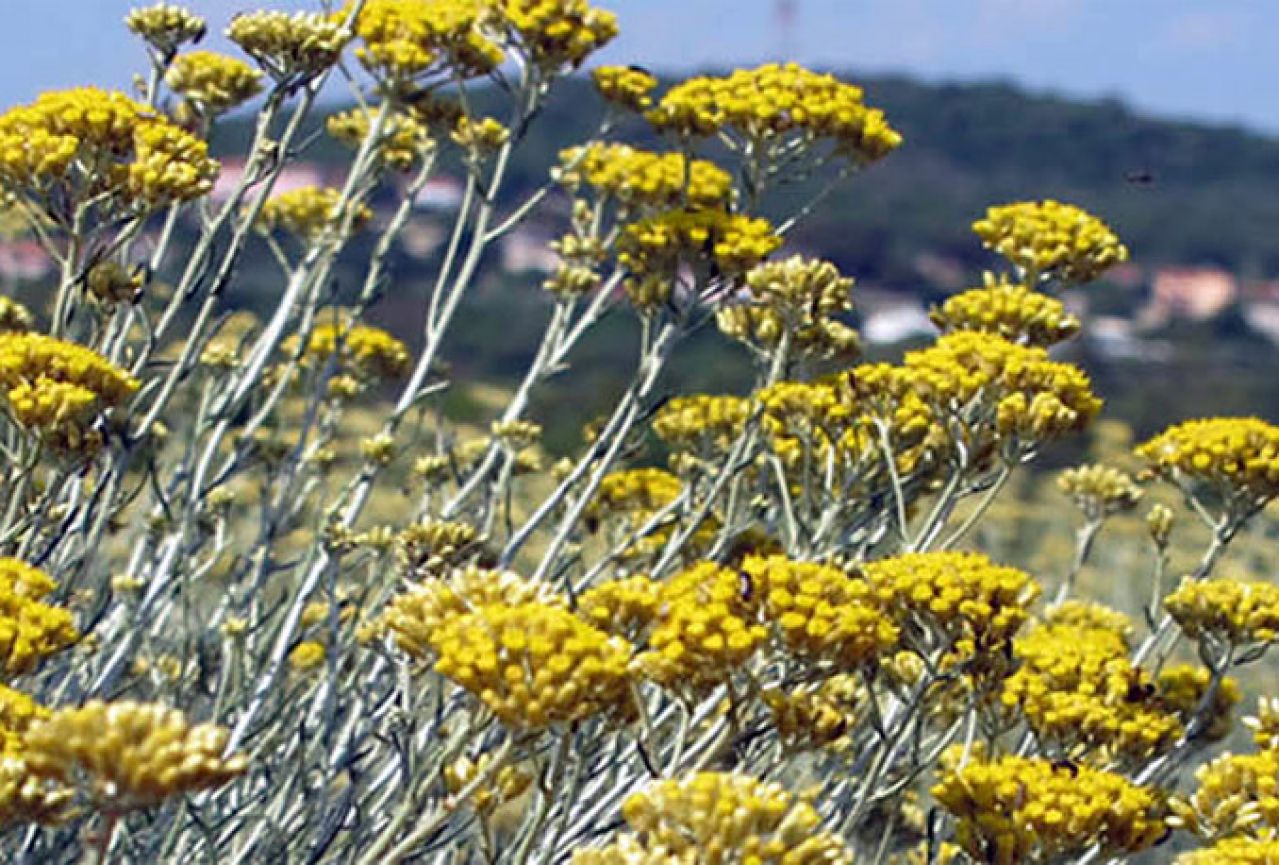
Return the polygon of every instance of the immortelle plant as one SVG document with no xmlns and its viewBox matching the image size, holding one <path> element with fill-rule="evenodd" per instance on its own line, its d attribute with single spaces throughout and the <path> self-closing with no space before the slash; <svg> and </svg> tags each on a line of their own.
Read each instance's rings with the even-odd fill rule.
<svg viewBox="0 0 1279 865">
<path fill-rule="evenodd" d="M 1279 493 L 1279 429 L 1254 418 L 1188 421 L 1140 446 L 1144 482 L 1172 484 L 1212 538 L 1197 570 L 1178 581 L 1168 571 L 1174 512 L 1149 510 L 1150 575 L 1114 575 L 1151 582 L 1144 624 L 1076 595 L 1075 580 L 1107 518 L 1141 505 L 1139 480 L 1108 465 L 1070 469 L 1061 483 L 1081 512 L 1077 554 L 1045 591 L 1033 576 L 964 547 L 1013 472 L 1057 439 L 1083 431 L 1102 408 L 1085 373 L 1050 351 L 1080 327 L 1052 292 L 1091 281 L 1128 252 L 1101 220 L 1053 200 L 993 207 L 973 228 L 1007 266 L 933 310 L 939 337 L 895 364 L 858 364 L 849 280 L 826 262 L 785 256 L 786 236 L 829 186 L 788 217 L 762 218 L 780 187 L 818 176 L 837 184 L 892 152 L 902 140 L 856 86 L 788 64 L 689 79 L 664 91 L 640 68 L 596 67 L 591 74 L 606 107 L 594 137 L 564 152 L 544 186 L 520 198 L 503 190 L 513 156 L 557 84 L 618 34 L 615 16 L 578 0 L 369 0 L 309 13 L 244 12 L 227 29 L 243 58 L 196 50 L 206 24 L 192 12 L 162 3 L 127 15 L 151 62 L 134 95 L 89 88 L 47 93 L 0 116 L 0 182 L 7 206 L 59 267 L 45 310 L 0 303 L 3 504 L 0 520 L 0 844 L 5 862 L 684 863 L 1047 863 L 1120 861 L 1174 838 L 1183 864 L 1279 862 L 1279 703 L 1261 702 L 1250 753 L 1216 755 L 1241 692 L 1230 671 L 1259 659 L 1279 632 L 1279 587 L 1214 576 L 1232 538 Z M 467 433 L 443 412 L 452 381 L 440 347 L 497 241 L 545 209 L 563 225 L 540 347 L 484 434 Z M 605 315 L 638 321 L 633 374 L 572 456 L 545 470 L 530 406 L 550 376 L 572 375 L 577 347 Z M 465 191 L 405 342 L 366 320 L 399 286 L 388 264 L 422 190 L 444 165 L 464 174 Z M 663 398 L 664 370 L 689 334 L 713 326 L 751 349 L 759 372 L 751 393 Z M 242 173 L 209 198 L 220 168 L 205 144 L 227 112 L 260 99 Z M 325 133 L 353 154 L 335 187 L 279 189 L 282 172 Z M 233 308 L 229 299 L 253 257 L 276 269 L 261 318 Z M 321 120 L 315 99 L 331 81 L 349 84 L 354 108 Z M 648 123 L 664 149 L 648 152 L 615 139 L 623 118 Z M 502 101 L 498 117 L 475 112 L 479 88 Z"/>
</svg>

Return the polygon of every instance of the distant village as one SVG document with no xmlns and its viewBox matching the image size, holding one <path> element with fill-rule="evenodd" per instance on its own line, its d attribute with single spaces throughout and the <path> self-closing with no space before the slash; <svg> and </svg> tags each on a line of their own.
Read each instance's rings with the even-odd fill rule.
<svg viewBox="0 0 1279 865">
<path fill-rule="evenodd" d="M 1249 328 L 1279 347 L 1279 279 L 1248 279 L 1214 266 L 1146 266 L 1136 261 L 1115 267 L 1105 275 L 1108 282 L 1132 296 L 1131 309 L 1120 315 L 1090 311 L 1090 294 L 1085 290 L 1070 291 L 1063 298 L 1071 310 L 1086 321 L 1085 336 L 1092 350 L 1107 358 L 1159 362 L 1171 355 L 1171 347 L 1157 337 L 1161 330 L 1176 322 L 1208 322 L 1236 307 Z M 925 299 L 908 292 L 877 287 L 860 280 L 854 293 L 863 341 L 873 345 L 895 345 L 934 334 Z M 434 258 L 445 241 L 448 218 L 462 205 L 463 183 L 453 176 L 441 175 L 428 182 L 414 200 L 415 214 L 402 234 L 400 248 L 408 258 L 424 262 Z M 554 270 L 559 261 L 548 245 L 557 233 L 554 227 L 532 219 L 501 238 L 495 253 L 504 274 L 539 277 Z M 14 285 L 35 283 L 54 276 L 55 265 L 35 240 L 20 237 L 0 239 L 0 286 L 10 293 Z M 927 253 L 915 261 L 922 285 L 937 293 L 960 291 L 976 282 L 960 263 Z M 275 192 L 340 182 L 321 164 L 302 162 L 285 168 L 276 181 Z M 227 159 L 210 198 L 216 203 L 226 201 L 243 178 L 244 162 Z"/>
</svg>

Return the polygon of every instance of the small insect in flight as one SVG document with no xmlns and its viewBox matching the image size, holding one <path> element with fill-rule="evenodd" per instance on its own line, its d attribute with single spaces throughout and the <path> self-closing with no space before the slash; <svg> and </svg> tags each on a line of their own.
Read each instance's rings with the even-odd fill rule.
<svg viewBox="0 0 1279 865">
<path fill-rule="evenodd" d="M 1155 178 L 1152 172 L 1146 169 L 1141 169 L 1125 172 L 1125 181 L 1130 184 L 1142 186 L 1149 186 L 1154 184 Z"/>
</svg>

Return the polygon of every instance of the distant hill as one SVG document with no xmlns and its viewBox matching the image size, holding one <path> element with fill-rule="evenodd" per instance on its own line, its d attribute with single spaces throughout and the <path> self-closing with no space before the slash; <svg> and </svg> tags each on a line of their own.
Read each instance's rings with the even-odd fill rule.
<svg viewBox="0 0 1279 865">
<path fill-rule="evenodd" d="M 929 85 L 898 77 L 870 77 L 851 73 L 841 76 L 865 87 L 869 103 L 882 107 L 906 138 L 904 147 L 833 194 L 796 237 L 800 245 L 829 257 L 860 279 L 906 290 L 927 288 L 917 266 L 920 253 L 943 256 L 976 271 L 987 261 L 967 228 L 987 205 L 1017 198 L 1058 197 L 1091 209 L 1112 223 L 1140 263 L 1212 264 L 1249 276 L 1279 276 L 1279 141 L 1241 129 L 1142 117 L 1115 101 L 1088 102 L 1031 94 L 1008 84 Z M 592 134 L 602 108 L 588 81 L 580 78 L 565 82 L 534 125 L 512 168 L 511 181 L 518 188 L 541 184 L 561 148 Z M 341 150 L 321 135 L 307 156 L 325 161 L 342 157 Z M 243 141 L 247 128 L 223 129 L 220 143 L 231 147 Z M 639 122 L 622 133 L 643 140 L 647 133 Z M 494 93 L 476 100 L 481 107 L 494 102 Z"/>
</svg>

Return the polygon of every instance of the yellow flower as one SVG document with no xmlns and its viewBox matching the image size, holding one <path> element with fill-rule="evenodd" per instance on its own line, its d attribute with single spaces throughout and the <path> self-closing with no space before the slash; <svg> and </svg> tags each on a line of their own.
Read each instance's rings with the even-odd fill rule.
<svg viewBox="0 0 1279 865">
<path fill-rule="evenodd" d="M 297 12 L 292 14 L 276 11 L 256 11 L 235 15 L 227 30 L 227 37 L 258 62 L 276 82 L 296 82 L 308 80 L 333 65 L 351 36 L 350 31 L 343 26 L 341 17 L 319 13 Z"/>
<path fill-rule="evenodd" d="M 166 81 L 173 90 L 198 106 L 201 112 L 208 116 L 219 115 L 249 100 L 261 91 L 261 74 L 245 63 L 234 58 L 208 51 L 194 51 L 178 56 L 166 74 Z"/>
<path fill-rule="evenodd" d="M 692 266 L 708 277 L 713 274 L 732 279 L 740 276 L 778 249 L 783 241 L 767 220 L 718 210 L 672 210 L 625 225 L 617 243 L 618 261 L 630 274 L 625 285 L 633 303 L 643 309 L 651 309 L 667 301 L 682 266 Z"/>
<path fill-rule="evenodd" d="M 836 834 L 824 830 L 821 814 L 807 801 L 796 797 L 776 782 L 765 782 L 740 774 L 703 772 L 657 782 L 626 800 L 621 811 L 631 832 L 620 835 L 612 845 L 598 850 L 583 850 L 574 855 L 573 865 L 607 865 L 619 862 L 700 862 L 709 852 L 717 862 L 736 862 L 769 865 L 852 865 L 852 853 Z"/>
<path fill-rule="evenodd" d="M 1214 839 L 1237 835 L 1259 838 L 1274 838 L 1279 827 L 1279 751 L 1266 750 L 1253 754 L 1226 754 L 1199 767 L 1195 772 L 1196 788 L 1193 794 L 1185 797 L 1174 797 L 1169 804 L 1174 816 L 1170 822 L 1204 839 Z"/>
<path fill-rule="evenodd" d="M 1186 664 L 1178 664 L 1165 667 L 1160 671 L 1157 682 L 1160 697 L 1166 708 L 1176 712 L 1184 725 L 1189 725 L 1207 694 L 1211 683 L 1211 674 L 1205 667 Z M 1206 742 L 1220 741 L 1230 735 L 1233 725 L 1232 711 L 1241 699 L 1241 690 L 1237 680 L 1227 676 L 1220 681 L 1206 709 L 1197 738 Z"/>
<path fill-rule="evenodd" d="M 743 577 L 736 571 L 711 562 L 701 562 L 680 572 L 663 585 L 661 592 L 662 608 L 649 638 L 648 650 L 635 657 L 635 669 L 639 675 L 684 695 L 697 696 L 724 682 L 749 661 L 769 633 L 757 618 L 758 597 L 743 589 Z"/>
<path fill-rule="evenodd" d="M 504 55 L 501 47 L 493 39 L 485 26 L 492 12 L 490 0 L 368 0 L 352 27 L 362 44 L 354 52 L 366 69 L 395 88 L 430 73 L 447 71 L 467 76 L 484 75 L 501 64 Z"/>
<path fill-rule="evenodd" d="M 495 119 L 488 117 L 476 120 L 464 115 L 458 119 L 451 136 L 452 140 L 471 155 L 478 157 L 494 153 L 509 141 L 510 131 Z"/>
<path fill-rule="evenodd" d="M 643 575 L 638 575 L 605 582 L 588 589 L 578 597 L 577 613 L 596 627 L 607 632 L 636 642 L 657 619 L 662 604 L 663 584 Z"/>
<path fill-rule="evenodd" d="M 207 156 L 207 144 L 121 93 L 83 88 L 45 93 L 30 105 L 14 108 L 0 116 L 0 180 L 11 192 L 21 195 L 56 222 L 67 223 L 75 206 L 91 199 L 109 213 L 114 206 L 140 211 L 199 197 L 211 190 L 219 165 Z"/>
<path fill-rule="evenodd" d="M 7 332 L 21 332 L 30 330 L 34 324 L 34 319 L 30 311 L 22 304 L 8 297 L 0 297 L 0 333 Z"/>
<path fill-rule="evenodd" d="M 29 823 L 56 824 L 65 819 L 75 793 L 68 788 L 45 783 L 31 772 L 25 761 L 20 757 L 5 755 L 0 757 L 0 826 Z"/>
<path fill-rule="evenodd" d="M 532 784 L 533 776 L 528 769 L 518 766 L 503 766 L 486 783 L 482 784 L 471 793 L 469 801 L 477 813 L 487 816 L 503 805 L 520 797 Z M 489 773 L 492 759 L 490 754 L 484 753 L 477 759 L 462 757 L 444 768 L 445 789 L 452 795 L 456 795 L 473 783 L 475 779 Z"/>
<path fill-rule="evenodd" d="M 434 145 L 426 126 L 408 113 L 396 111 L 388 115 L 376 144 L 376 152 L 384 165 L 399 171 L 409 171 Z M 356 150 L 369 134 L 373 120 L 373 110 L 357 108 L 330 116 L 326 122 L 326 129 L 331 136 L 343 144 Z"/>
<path fill-rule="evenodd" d="M 852 310 L 850 294 L 854 280 L 842 276 L 834 265 L 824 261 L 795 256 L 783 261 L 760 264 L 745 275 L 750 298 L 744 302 L 725 306 L 716 316 L 721 332 L 758 349 L 766 354 L 777 347 L 785 334 L 789 336 L 791 350 L 814 358 L 833 357 L 853 358 L 858 353 L 859 343 L 856 331 L 831 316 Z"/>
<path fill-rule="evenodd" d="M 207 29 L 205 20 L 183 7 L 161 1 L 148 7 L 137 8 L 129 12 L 125 19 L 127 28 L 144 39 L 163 57 L 171 57 L 184 43 L 201 40 Z"/>
<path fill-rule="evenodd" d="M 360 230 L 372 217 L 372 212 L 365 204 L 348 202 L 342 209 L 342 191 L 335 188 L 309 186 L 291 190 L 275 195 L 264 204 L 256 226 L 265 233 L 281 228 L 306 241 L 314 241 L 330 231 L 338 231 L 349 213 L 351 231 Z"/>
<path fill-rule="evenodd" d="M 48 709 L 38 703 L 29 695 L 0 684 L 0 760 L 9 760 L 21 757 L 25 733 L 34 724 L 47 718 L 50 713 Z M 0 804 L 0 813 L 4 807 Z"/>
<path fill-rule="evenodd" d="M 467 567 L 453 570 L 446 579 L 431 579 L 409 587 L 392 601 L 384 616 L 386 627 L 394 634 L 398 647 L 418 660 L 432 657 L 436 651 L 436 631 L 451 617 L 477 611 L 489 605 L 517 606 L 528 603 L 565 607 L 566 603 L 549 584 L 542 581 L 532 581 L 510 571 L 496 571 L 475 567 Z"/>
<path fill-rule="evenodd" d="M 1005 683 L 1001 698 L 1004 707 L 1019 709 L 1028 724 L 1042 742 L 1052 743 L 1068 754 L 1083 755 L 1097 750 L 1102 760 L 1143 761 L 1169 748 L 1183 732 L 1182 719 L 1161 700 L 1157 685 L 1144 670 L 1131 664 L 1124 632 L 1116 631 L 1107 617 L 1077 616 L 1084 624 L 1043 624 L 1015 642 L 1015 655 L 1021 666 Z"/>
<path fill-rule="evenodd" d="M 223 756 L 230 731 L 213 724 L 191 724 L 182 712 L 155 704 L 121 701 L 109 703 L 94 700 L 78 708 L 61 708 L 30 728 L 25 738 L 27 766 L 34 777 L 76 787 L 101 810 L 120 813 L 154 807 L 170 796 L 222 786 L 248 769 L 248 758 L 243 754 Z"/>
<path fill-rule="evenodd" d="M 1103 857 L 1134 853 L 1150 847 L 1166 833 L 1156 792 L 1134 784 L 1122 776 L 1079 765 L 1054 763 L 1050 760 L 1009 756 L 992 760 L 974 759 L 959 767 L 956 753 L 952 751 L 932 793 L 957 822 L 956 841 L 977 861 L 1011 865 L 1046 865 L 1079 855 L 1098 844 Z"/>
<path fill-rule="evenodd" d="M 1077 317 L 1067 312 L 1061 301 L 1019 284 L 1010 283 L 1003 278 L 996 280 L 988 273 L 986 285 L 958 294 L 930 312 L 933 323 L 944 332 L 967 330 L 994 333 L 1010 341 L 1028 345 L 1048 347 L 1070 338 L 1079 332 L 1081 325 Z"/>
<path fill-rule="evenodd" d="M 1175 861 L 1175 865 L 1272 865 L 1279 860 L 1279 839 L 1225 838 L 1210 847 L 1181 854 Z"/>
<path fill-rule="evenodd" d="M 1197 580 L 1186 577 L 1178 588 L 1163 599 L 1165 608 L 1189 638 L 1200 641 L 1209 638 L 1239 647 L 1272 642 L 1279 634 L 1279 586 L 1266 582 L 1225 579 L 1213 580 Z"/>
<path fill-rule="evenodd" d="M 597 89 L 606 101 L 633 111 L 644 111 L 652 106 L 651 92 L 657 87 L 657 79 L 642 69 L 628 66 L 599 66 L 592 71 L 592 78 Z"/>
<path fill-rule="evenodd" d="M 997 565 L 981 553 L 939 551 L 905 554 L 869 563 L 861 569 L 864 577 L 903 628 L 903 642 L 925 653 L 938 634 L 952 644 L 966 643 L 975 652 L 992 652 L 1011 639 L 1029 616 L 1029 607 L 1039 595 L 1039 587 L 1029 575 L 1015 568 Z"/>
<path fill-rule="evenodd" d="M 1244 725 L 1253 731 L 1253 741 L 1260 750 L 1279 750 L 1279 698 L 1272 698 L 1261 697 L 1258 702 L 1257 716 L 1248 717 L 1244 718 Z"/>
<path fill-rule="evenodd" d="M 481 552 L 481 543 L 478 531 L 472 526 L 463 522 L 428 520 L 409 526 L 400 532 L 395 539 L 397 559 L 401 567 L 407 575 L 418 578 L 440 574 L 452 568 L 464 565 L 469 557 Z"/>
<path fill-rule="evenodd" d="M 289 653 L 288 658 L 289 667 L 294 671 L 299 673 L 312 671 L 323 665 L 326 661 L 327 651 L 324 643 L 314 640 L 309 640 L 298 643 Z"/>
<path fill-rule="evenodd" d="M 809 663 L 828 664 L 831 669 L 847 671 L 874 663 L 896 643 L 899 631 L 880 606 L 874 587 L 865 580 L 853 578 L 838 568 L 816 563 L 793 561 L 784 556 L 748 556 L 740 568 L 761 600 L 763 618 L 774 628 L 780 643 L 787 652 Z"/>
<path fill-rule="evenodd" d="M 619 31 L 616 16 L 612 13 L 592 6 L 585 0 L 496 0 L 502 20 L 532 62 L 544 69 L 554 71 L 563 66 L 578 67 L 590 55 L 614 39 Z"/>
<path fill-rule="evenodd" d="M 389 380 L 403 377 L 411 363 L 411 356 L 405 344 L 378 327 L 351 323 L 345 320 L 337 323 L 326 322 L 315 326 L 310 333 L 302 359 L 303 365 L 321 367 L 336 358 L 337 372 L 354 376 L 363 381 Z M 286 339 L 282 349 L 290 355 L 298 350 L 298 340 L 296 336 Z"/>
<path fill-rule="evenodd" d="M 1178 483 L 1184 481 L 1208 485 L 1239 516 L 1246 516 L 1279 494 L 1279 428 L 1255 418 L 1211 418 L 1188 421 L 1174 426 L 1137 448 L 1137 454 L 1149 462 L 1156 472 Z"/>
<path fill-rule="evenodd" d="M 709 136 L 726 131 L 741 139 L 772 147 L 778 140 L 831 140 L 840 154 L 860 162 L 874 162 L 900 145 L 902 137 L 888 125 L 882 112 L 864 105 L 862 89 L 839 81 L 834 76 L 815 73 L 793 64 L 768 64 L 752 70 L 738 70 L 724 77 L 695 77 L 670 89 L 647 116 L 655 128 L 696 136 Z"/>
<path fill-rule="evenodd" d="M 652 429 L 668 446 L 677 451 L 689 452 L 702 457 L 711 457 L 725 453 L 744 430 L 751 409 L 749 400 L 729 395 L 694 395 L 674 398 L 665 403 L 652 420 Z"/>
<path fill-rule="evenodd" d="M 82 440 L 93 420 L 104 411 L 121 405 L 137 391 L 139 382 L 88 348 L 36 333 L 11 333 L 0 333 L 0 388 L 6 389 L 9 410 L 20 425 L 54 436 L 54 443 L 73 447 Z"/>
<path fill-rule="evenodd" d="M 1057 484 L 1060 490 L 1068 495 L 1088 520 L 1100 520 L 1113 514 L 1134 509 L 1142 498 L 1143 493 L 1129 474 L 1113 467 L 1098 464 L 1081 466 L 1064 471 L 1059 475 Z"/>
<path fill-rule="evenodd" d="M 72 645 L 79 637 L 70 612 L 63 608 L 46 604 L 42 601 L 58 587 L 46 573 L 16 559 L 0 557 L 0 667 L 9 677 L 31 672 L 41 660 Z"/>
<path fill-rule="evenodd" d="M 972 228 L 986 246 L 1016 265 L 1031 286 L 1046 277 L 1065 283 L 1081 283 L 1091 281 L 1113 265 L 1127 260 L 1129 252 L 1104 222 L 1080 208 L 1052 200 L 1038 202 L 1025 201 L 989 208 L 984 218 L 975 222 Z"/>
<path fill-rule="evenodd" d="M 628 643 L 594 628 L 560 606 L 531 602 L 513 605 L 487 604 L 472 612 L 446 615 L 430 637 L 438 656 L 434 670 L 477 696 L 505 725 L 521 729 L 537 729 L 581 720 L 601 712 L 615 711 L 628 716 L 632 709 L 628 666 L 632 651 Z"/>
<path fill-rule="evenodd" d="M 644 208 L 658 210 L 685 206 L 696 209 L 729 207 L 734 199 L 732 176 L 709 160 L 689 160 L 681 153 L 658 153 L 635 148 L 624 144 L 595 143 L 587 146 L 567 149 L 560 153 L 561 166 L 556 176 L 560 183 L 575 192 L 583 185 L 591 187 L 600 197 L 614 200 L 623 208 Z"/>
</svg>

